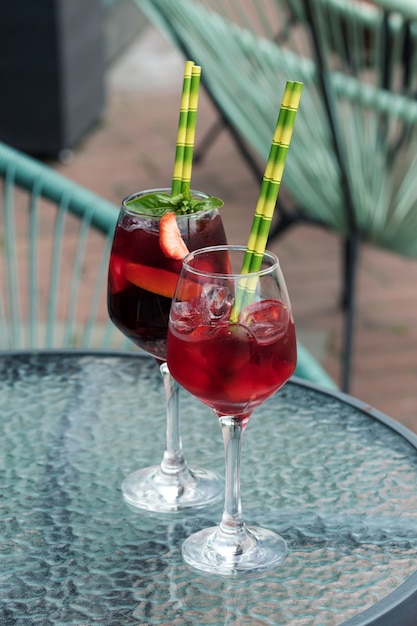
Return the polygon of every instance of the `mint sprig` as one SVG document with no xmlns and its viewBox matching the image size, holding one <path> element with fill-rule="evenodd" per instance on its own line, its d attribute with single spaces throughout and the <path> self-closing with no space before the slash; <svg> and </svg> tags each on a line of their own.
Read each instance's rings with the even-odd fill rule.
<svg viewBox="0 0 417 626">
<path fill-rule="evenodd" d="M 163 193 L 152 193 L 127 201 L 127 207 L 131 210 L 141 213 L 146 213 L 152 216 L 161 216 L 168 212 L 174 212 L 178 215 L 192 214 L 201 211 L 215 209 L 222 207 L 224 203 L 221 199 L 214 197 L 208 197 L 202 200 L 195 199 L 189 194 L 180 193 L 174 196 Z"/>
</svg>

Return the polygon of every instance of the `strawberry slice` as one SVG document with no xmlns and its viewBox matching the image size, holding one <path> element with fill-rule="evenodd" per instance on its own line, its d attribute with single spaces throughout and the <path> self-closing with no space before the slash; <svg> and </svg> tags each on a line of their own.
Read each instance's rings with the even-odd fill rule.
<svg viewBox="0 0 417 626">
<path fill-rule="evenodd" d="M 153 293 L 170 298 L 174 296 L 175 291 L 178 278 L 177 274 L 167 270 L 129 262 L 126 266 L 125 275 L 127 280 L 135 285 Z"/>
<path fill-rule="evenodd" d="M 176 219 L 176 214 L 173 212 L 167 212 L 160 218 L 159 239 L 160 248 L 166 257 L 178 260 L 182 260 L 189 251 L 181 236 L 181 234 Z"/>
<path fill-rule="evenodd" d="M 124 260 L 119 257 L 115 254 L 112 254 L 110 261 L 109 282 L 112 293 L 117 293 L 121 291 L 126 288 L 128 284 L 126 278 L 124 274 L 124 267 L 125 263 Z"/>
</svg>

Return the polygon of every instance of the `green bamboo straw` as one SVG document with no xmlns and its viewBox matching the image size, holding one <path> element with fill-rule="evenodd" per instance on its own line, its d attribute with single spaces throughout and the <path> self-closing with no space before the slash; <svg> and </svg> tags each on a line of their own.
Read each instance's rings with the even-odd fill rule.
<svg viewBox="0 0 417 626">
<path fill-rule="evenodd" d="M 186 61 L 184 71 L 184 75 L 181 99 L 174 167 L 171 191 L 171 195 L 175 196 L 181 193 L 188 193 L 190 188 L 193 153 L 198 101 L 198 95 L 201 72 L 201 67 L 197 66 L 191 61 Z"/>
<path fill-rule="evenodd" d="M 186 129 L 185 143 L 183 157 L 183 162 L 182 179 L 181 192 L 187 196 L 190 190 L 194 144 L 197 115 L 199 91 L 201 72 L 201 67 L 194 65 L 192 68 L 192 72 L 189 97 L 189 104 Z"/>
<path fill-rule="evenodd" d="M 186 136 L 188 115 L 190 94 L 191 85 L 192 69 L 195 64 L 191 61 L 186 61 L 185 65 L 181 99 L 180 106 L 180 111 L 176 144 L 176 148 L 173 175 L 172 182 L 171 193 L 172 197 L 181 193 L 183 170 L 184 155 Z"/>
<path fill-rule="evenodd" d="M 291 139 L 302 90 L 302 83 L 287 81 L 268 158 L 252 225 L 247 246 L 247 251 L 241 273 L 256 271 L 260 270 L 263 254 L 265 249 L 280 187 L 286 159 Z"/>
<path fill-rule="evenodd" d="M 299 82 L 287 81 L 266 166 L 257 203 L 241 271 L 242 275 L 255 272 L 260 270 L 281 182 L 301 95 L 303 84 Z M 257 281 L 246 279 L 240 283 L 231 317 L 231 321 L 236 321 L 242 307 L 248 296 L 255 292 Z"/>
</svg>

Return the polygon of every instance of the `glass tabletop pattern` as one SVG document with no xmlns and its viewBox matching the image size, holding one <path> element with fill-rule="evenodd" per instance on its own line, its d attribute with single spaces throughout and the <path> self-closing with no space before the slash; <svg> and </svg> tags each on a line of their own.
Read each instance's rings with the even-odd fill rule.
<svg viewBox="0 0 417 626">
<path fill-rule="evenodd" d="M 36 624 L 107 625 L 197 624 L 322 626 L 361 622 L 354 618 L 398 588 L 417 568 L 417 452 L 413 442 L 385 425 L 360 406 L 292 381 L 253 414 L 245 434 L 242 464 L 242 501 L 246 523 L 257 523 L 283 534 L 290 552 L 283 565 L 265 577 L 218 578 L 193 571 L 181 560 L 181 542 L 193 531 L 219 522 L 222 506 L 192 513 L 165 516 L 133 511 L 121 500 L 120 483 L 129 471 L 158 461 L 164 438 L 164 403 L 158 369 L 152 360 L 130 355 L 33 354 L 3 355 L 0 361 L 0 623 L 5 626 Z M 211 411 L 182 390 L 181 403 L 184 450 L 189 461 L 223 472 L 223 454 L 220 427 Z"/>
</svg>

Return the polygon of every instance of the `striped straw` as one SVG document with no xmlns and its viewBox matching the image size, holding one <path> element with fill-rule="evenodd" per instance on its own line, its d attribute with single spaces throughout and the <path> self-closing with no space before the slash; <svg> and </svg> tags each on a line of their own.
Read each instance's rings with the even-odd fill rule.
<svg viewBox="0 0 417 626">
<path fill-rule="evenodd" d="M 180 108 L 174 167 L 171 191 L 171 195 L 174 196 L 189 190 L 190 186 L 193 152 L 198 101 L 198 94 L 201 72 L 201 68 L 197 66 L 191 61 L 186 61 L 185 66 Z"/>
<path fill-rule="evenodd" d="M 187 195 L 190 189 L 193 155 L 198 104 L 199 90 L 201 71 L 201 67 L 193 65 L 192 72 L 189 99 L 189 103 L 185 141 L 183 160 L 182 183 L 181 190 L 183 194 Z"/>
<path fill-rule="evenodd" d="M 262 183 L 255 211 L 247 246 L 247 251 L 241 273 L 256 271 L 260 269 L 262 260 L 268 237 L 284 169 L 286 159 L 291 139 L 302 90 L 302 83 L 287 81 L 282 102 Z"/>
<path fill-rule="evenodd" d="M 286 85 L 269 154 L 262 182 L 241 271 L 242 275 L 255 272 L 260 270 L 280 187 L 286 159 L 291 139 L 302 90 L 303 83 L 288 81 Z M 232 321 L 236 321 L 240 310 L 244 304 L 243 299 L 243 293 L 247 296 L 255 292 L 257 281 L 248 279 L 240 284 L 232 314 Z"/>
</svg>

